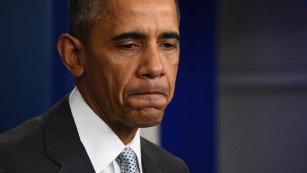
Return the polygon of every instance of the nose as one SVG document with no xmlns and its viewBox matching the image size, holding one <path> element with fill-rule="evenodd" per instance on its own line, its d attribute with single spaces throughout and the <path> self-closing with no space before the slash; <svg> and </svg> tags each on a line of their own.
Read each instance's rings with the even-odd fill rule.
<svg viewBox="0 0 307 173">
<path fill-rule="evenodd" d="M 150 78 L 148 79 L 160 78 L 164 76 L 166 72 L 165 69 L 163 62 L 162 55 L 160 55 L 157 47 L 153 46 L 146 48 L 143 53 L 140 62 L 141 60 L 139 67 L 137 71 L 137 74 L 139 78 Z"/>
</svg>

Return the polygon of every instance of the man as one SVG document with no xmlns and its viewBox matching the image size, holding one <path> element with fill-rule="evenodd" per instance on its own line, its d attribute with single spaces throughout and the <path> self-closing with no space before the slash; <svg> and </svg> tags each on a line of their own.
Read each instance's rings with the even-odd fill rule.
<svg viewBox="0 0 307 173">
<path fill-rule="evenodd" d="M 64 172 L 71 173 L 81 172 L 114 173 L 124 172 L 132 166 L 134 170 L 128 171 L 144 173 L 181 173 L 189 171 L 183 162 L 159 147 L 140 137 L 138 128 L 154 126 L 160 123 L 164 114 L 164 110 L 173 97 L 177 70 L 179 59 L 179 16 L 176 1 L 170 0 L 70 0 L 69 7 L 70 34 L 61 35 L 58 42 L 58 49 L 64 64 L 74 77 L 76 87 L 68 96 L 43 115 L 33 119 L 16 128 L 1 135 L 0 140 L 0 172 L 9 173 L 29 172 L 34 173 Z"/>
</svg>

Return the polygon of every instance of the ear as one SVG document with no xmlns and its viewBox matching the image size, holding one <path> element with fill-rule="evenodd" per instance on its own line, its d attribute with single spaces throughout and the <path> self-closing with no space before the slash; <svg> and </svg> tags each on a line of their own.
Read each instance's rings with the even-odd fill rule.
<svg viewBox="0 0 307 173">
<path fill-rule="evenodd" d="M 82 51 L 84 50 L 83 47 L 82 42 L 78 39 L 68 34 L 62 34 L 59 38 L 58 40 L 57 47 L 59 53 L 61 57 L 62 61 L 68 70 L 72 73 L 74 77 L 78 77 L 82 76 L 84 72 L 84 68 L 82 58 Z"/>
</svg>

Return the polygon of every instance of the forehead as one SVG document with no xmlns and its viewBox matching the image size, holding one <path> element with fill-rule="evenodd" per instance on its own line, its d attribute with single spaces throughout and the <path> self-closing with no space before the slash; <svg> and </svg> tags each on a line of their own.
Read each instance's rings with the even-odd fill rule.
<svg viewBox="0 0 307 173">
<path fill-rule="evenodd" d="M 98 17 L 96 21 L 94 26 L 92 27 L 89 35 L 89 39 L 95 42 L 102 42 L 110 40 L 110 38 L 117 36 L 124 33 L 135 32 L 140 33 L 149 38 L 158 38 L 160 34 L 173 32 L 179 34 L 179 22 L 177 16 L 177 11 L 176 6 L 174 0 L 108 0 L 107 5 L 104 12 L 102 16 Z"/>
<path fill-rule="evenodd" d="M 155 8 L 165 9 L 170 7 L 176 9 L 176 5 L 174 0 L 106 0 L 104 4 L 105 4 L 108 9 L 112 11 L 113 10 L 121 9 L 122 10 L 128 10 L 132 8 L 132 7 L 139 8 L 146 10 L 150 9 L 150 7 Z"/>
<path fill-rule="evenodd" d="M 154 17 L 159 17 L 171 19 L 177 19 L 178 17 L 176 5 L 174 0 L 108 0 L 106 4 L 105 12 L 103 16 L 104 20 L 111 22 L 115 20 L 128 20 L 128 18 L 135 18 L 148 20 L 148 17 L 153 17 L 151 18 L 152 20 L 156 19 Z"/>
</svg>

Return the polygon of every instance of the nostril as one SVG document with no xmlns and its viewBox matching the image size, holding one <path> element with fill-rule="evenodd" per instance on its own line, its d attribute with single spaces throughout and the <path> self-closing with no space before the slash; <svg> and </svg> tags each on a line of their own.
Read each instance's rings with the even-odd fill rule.
<svg viewBox="0 0 307 173">
<path fill-rule="evenodd" d="M 144 78 L 154 79 L 155 78 L 160 78 L 164 76 L 166 74 L 164 73 L 155 73 L 157 74 L 153 73 L 145 73 L 141 76 Z"/>
<path fill-rule="evenodd" d="M 155 66 L 151 65 L 144 65 L 141 70 L 140 73 L 142 77 L 151 78 L 157 78 L 161 77 L 165 75 L 165 71 L 163 66 L 160 64 L 156 64 Z"/>
</svg>

